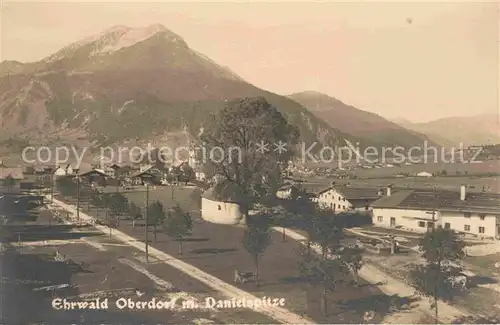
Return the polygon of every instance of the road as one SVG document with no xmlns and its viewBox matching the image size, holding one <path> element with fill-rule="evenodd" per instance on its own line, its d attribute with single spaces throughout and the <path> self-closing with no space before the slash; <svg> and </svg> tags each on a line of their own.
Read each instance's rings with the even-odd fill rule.
<svg viewBox="0 0 500 325">
<path fill-rule="evenodd" d="M 312 287 L 301 278 L 298 267 L 301 260 L 299 252 L 301 244 L 293 240 L 282 242 L 281 234 L 272 231 L 272 243 L 266 250 L 260 263 L 260 276 L 259 287 L 252 283 L 238 284 L 237 287 L 258 296 L 286 297 L 287 301 L 286 308 L 300 315 L 306 315 L 319 323 L 332 323 L 336 322 L 351 323 L 362 323 L 364 312 L 376 310 L 374 321 L 381 320 L 390 309 L 395 300 L 381 292 L 376 286 L 362 281 L 359 287 L 354 287 L 348 282 L 339 285 L 335 291 L 328 294 L 328 298 L 331 303 L 329 313 L 326 318 L 321 313 L 319 301 L 321 296 L 321 290 L 317 287 Z M 157 231 L 156 242 L 151 242 L 152 246 L 207 273 L 215 276 L 225 282 L 233 284 L 234 268 L 247 271 L 252 271 L 254 267 L 252 259 L 242 246 L 243 228 L 209 223 L 203 220 L 194 214 L 194 228 L 191 236 L 183 243 L 184 249 L 184 255 L 178 255 L 178 243 L 170 239 L 162 231 Z M 139 240 L 144 240 L 144 227 L 138 222 L 134 229 L 130 221 L 121 221 L 119 230 Z M 101 219 L 105 218 L 104 212 L 96 215 L 96 209 L 92 208 L 88 212 Z M 396 304 L 404 305 L 408 303 L 406 298 L 402 297 Z M 153 240 L 152 229 L 150 239 Z"/>
<path fill-rule="evenodd" d="M 221 295 L 202 283 L 163 263 L 145 263 L 141 252 L 110 238 L 92 228 L 56 224 L 40 219 L 36 222 L 6 225 L 6 229 L 13 234 L 9 243 L 5 245 L 1 256 L 2 268 L 2 324 L 32 324 L 36 323 L 65 324 L 75 323 L 94 324 L 100 323 L 113 324 L 131 324 L 228 323 L 257 323 L 268 324 L 276 321 L 255 311 L 239 309 L 225 309 L 222 313 L 220 310 L 203 308 L 198 309 L 182 308 L 182 302 L 192 299 L 202 301 L 206 298 L 222 299 Z M 54 298 L 65 298 L 69 301 L 77 301 L 97 298 L 109 300 L 108 310 L 56 310 L 51 306 Z M 174 298 L 178 299 L 174 309 L 154 310 L 139 310 L 119 309 L 116 305 L 116 301 L 121 298 L 145 301 L 153 299 L 170 301 Z M 57 251 L 70 259 L 70 263 L 58 262 L 53 259 Z M 17 233 L 21 233 L 21 242 L 17 242 Z M 69 285 L 68 288 L 55 289 L 55 287 Z M 9 240 L 9 236 L 4 236 L 4 240 Z"/>
</svg>

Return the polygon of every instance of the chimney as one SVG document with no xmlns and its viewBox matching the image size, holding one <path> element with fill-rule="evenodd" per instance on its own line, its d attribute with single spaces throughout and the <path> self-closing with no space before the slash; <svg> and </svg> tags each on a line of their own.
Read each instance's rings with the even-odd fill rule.
<svg viewBox="0 0 500 325">
<path fill-rule="evenodd" d="M 466 199 L 466 187 L 465 185 L 461 185 L 460 192 L 460 199 L 461 201 L 465 201 Z"/>
<path fill-rule="evenodd" d="M 388 185 L 386 190 L 387 190 L 386 194 L 387 196 L 391 196 L 391 193 L 392 185 Z"/>
<path fill-rule="evenodd" d="M 381 197 L 383 194 L 382 188 L 381 190 L 380 188 L 377 192 L 377 196 Z"/>
</svg>

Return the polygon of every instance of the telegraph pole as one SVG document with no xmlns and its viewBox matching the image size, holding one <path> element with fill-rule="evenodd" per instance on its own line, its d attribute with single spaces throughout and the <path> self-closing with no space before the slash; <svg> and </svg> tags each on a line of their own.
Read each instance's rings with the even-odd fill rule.
<svg viewBox="0 0 500 325">
<path fill-rule="evenodd" d="M 433 231 L 434 231 L 436 227 L 435 221 L 436 209 L 436 186 L 433 186 L 433 209 L 432 213 Z"/>
<path fill-rule="evenodd" d="M 51 171 L 51 185 L 50 189 L 51 197 L 51 204 L 53 203 L 54 187 L 54 171 Z"/>
<path fill-rule="evenodd" d="M 79 221 L 79 217 L 80 203 L 80 179 L 79 175 L 76 176 L 77 180 L 77 221 Z"/>
<path fill-rule="evenodd" d="M 149 259 L 148 251 L 149 243 L 148 238 L 149 228 L 148 230 L 149 218 L 149 183 L 146 183 L 146 202 L 145 221 L 145 246 L 146 262 L 149 262 L 148 257 Z"/>
</svg>

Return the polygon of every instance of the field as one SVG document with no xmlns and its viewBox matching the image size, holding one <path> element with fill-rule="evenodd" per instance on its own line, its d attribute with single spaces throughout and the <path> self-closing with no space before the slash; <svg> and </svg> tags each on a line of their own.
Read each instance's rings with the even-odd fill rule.
<svg viewBox="0 0 500 325">
<path fill-rule="evenodd" d="M 459 191 L 461 185 L 469 185 L 469 191 L 476 192 L 482 191 L 483 186 L 486 191 L 490 192 L 499 193 L 500 191 L 500 177 L 428 177 L 430 178 L 424 177 L 379 178 L 365 179 L 345 179 L 323 178 L 316 177 L 318 178 L 308 178 L 307 181 L 313 183 L 323 183 L 328 186 L 333 180 L 337 184 L 349 184 L 353 186 L 379 187 L 383 188 L 390 184 L 396 187 L 421 188 L 432 188 L 434 185 L 438 188 L 450 190 Z"/>
<path fill-rule="evenodd" d="M 143 254 L 88 227 L 76 227 L 71 225 L 55 224 L 39 218 L 36 222 L 11 224 L 5 226 L 7 232 L 1 239 L 6 248 L 0 252 L 0 260 L 2 264 L 2 289 L 0 296 L 2 302 L 0 313 L 5 324 L 33 324 L 37 323 L 58 324 L 160 324 L 214 324 L 256 323 L 269 324 L 274 320 L 252 310 L 234 309 L 221 311 L 214 309 L 186 309 L 178 308 L 183 300 L 194 298 L 203 301 L 207 297 L 222 298 L 219 293 L 163 263 L 147 264 L 142 261 Z M 130 298 L 136 300 L 148 300 L 153 298 L 170 301 L 174 296 L 179 299 L 175 309 L 142 311 L 116 308 L 115 302 L 120 298 Z M 109 298 L 109 310 L 55 310 L 52 306 L 52 298 L 65 298 L 70 301 L 99 298 L 103 300 Z M 71 260 L 67 263 L 53 260 L 57 250 Z M 17 234 L 22 233 L 21 242 L 17 242 Z M 136 292 L 142 292 L 141 296 Z"/>
<path fill-rule="evenodd" d="M 201 189 L 191 186 L 158 186 L 149 188 L 149 203 L 151 203 L 158 200 L 166 208 L 170 208 L 177 204 L 186 211 L 194 211 L 199 212 L 201 205 L 201 201 L 200 197 L 201 193 Z M 131 191 L 122 191 L 120 188 L 120 192 L 131 201 L 141 207 L 146 207 L 146 187 L 139 187 Z M 116 187 L 111 186 L 103 189 L 104 192 L 116 192 Z"/>
</svg>

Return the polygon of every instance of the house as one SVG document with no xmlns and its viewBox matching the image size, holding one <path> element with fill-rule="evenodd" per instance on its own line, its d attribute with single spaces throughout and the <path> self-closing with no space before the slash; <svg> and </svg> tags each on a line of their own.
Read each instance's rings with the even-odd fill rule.
<svg viewBox="0 0 500 325">
<path fill-rule="evenodd" d="M 497 238 L 500 236 L 500 194 L 490 193 L 467 193 L 466 185 L 462 185 L 459 192 L 449 193 L 449 198 L 445 204 L 439 208 L 442 218 L 442 227 L 460 232 L 476 235 L 480 237 Z"/>
<path fill-rule="evenodd" d="M 20 189 L 20 182 L 24 179 L 23 170 L 21 167 L 8 167 L 0 160 L 0 192 L 18 192 Z"/>
<path fill-rule="evenodd" d="M 153 165 L 151 164 L 141 164 L 139 167 L 139 171 L 142 172 L 146 171 L 153 167 Z"/>
<path fill-rule="evenodd" d="M 295 185 L 290 183 L 286 183 L 277 191 L 276 196 L 277 198 L 282 199 L 289 199 L 293 197 L 294 192 L 298 191 L 297 190 L 297 188 Z"/>
<path fill-rule="evenodd" d="M 195 170 L 195 177 L 197 181 L 204 182 L 206 179 L 206 175 L 198 166 Z"/>
<path fill-rule="evenodd" d="M 54 176 L 69 176 L 74 174 L 74 171 L 71 165 L 69 164 L 68 164 L 64 166 L 59 166 L 54 172 Z"/>
<path fill-rule="evenodd" d="M 367 188 L 353 187 L 349 184 L 343 185 L 338 185 L 332 184 L 332 186 L 327 187 L 315 192 L 315 197 L 314 201 L 325 208 L 330 209 L 334 212 L 337 213 L 356 210 L 364 212 L 370 210 L 370 204 L 382 196 L 382 191 L 378 188 Z"/>
<path fill-rule="evenodd" d="M 106 178 L 107 176 L 104 171 L 97 169 L 89 169 L 91 170 L 82 171 L 78 176 L 86 183 L 93 185 L 98 185 L 102 186 L 106 184 Z"/>
<path fill-rule="evenodd" d="M 106 176 L 113 178 L 115 178 L 116 174 L 116 169 L 110 167 L 106 167 L 102 169 L 102 170 Z"/>
<path fill-rule="evenodd" d="M 234 195 L 221 195 L 217 194 L 214 186 L 203 193 L 201 199 L 201 218 L 212 223 L 233 225 L 241 223 L 244 219 L 244 216 L 238 198 Z"/>
<path fill-rule="evenodd" d="M 385 196 L 372 203 L 373 215 L 373 223 L 380 226 L 391 227 L 402 227 L 411 231 L 424 232 L 433 227 L 439 226 L 462 233 L 491 238 L 498 238 L 500 231 L 500 194 L 484 193 L 466 193 L 466 186 L 462 186 L 459 191 L 420 189 L 405 189 L 393 194 L 389 191 Z"/>
<path fill-rule="evenodd" d="M 161 179 L 160 179 L 148 170 L 144 171 L 140 171 L 132 174 L 128 176 L 128 182 L 132 184 L 133 185 L 144 185 L 148 184 L 149 185 L 156 184 L 161 182 Z"/>
<path fill-rule="evenodd" d="M 424 232 L 429 228 L 433 227 L 440 217 L 435 208 L 432 207 L 432 198 L 430 201 L 428 195 L 432 195 L 432 192 L 406 189 L 393 194 L 392 189 L 388 186 L 385 196 L 371 203 L 373 224 L 380 226 L 391 227 L 401 227 L 410 230 Z"/>
<path fill-rule="evenodd" d="M 343 210 L 354 210 L 363 212 L 370 210 L 370 204 L 381 197 L 383 194 L 382 189 L 378 188 L 355 187 L 348 184 L 344 185 L 332 185 L 332 188 L 336 194 L 336 196 L 332 203 L 337 205 L 336 209 L 342 211 Z M 332 194 L 332 199 L 333 197 L 335 194 Z M 349 208 L 347 209 L 347 205 Z"/>
</svg>

